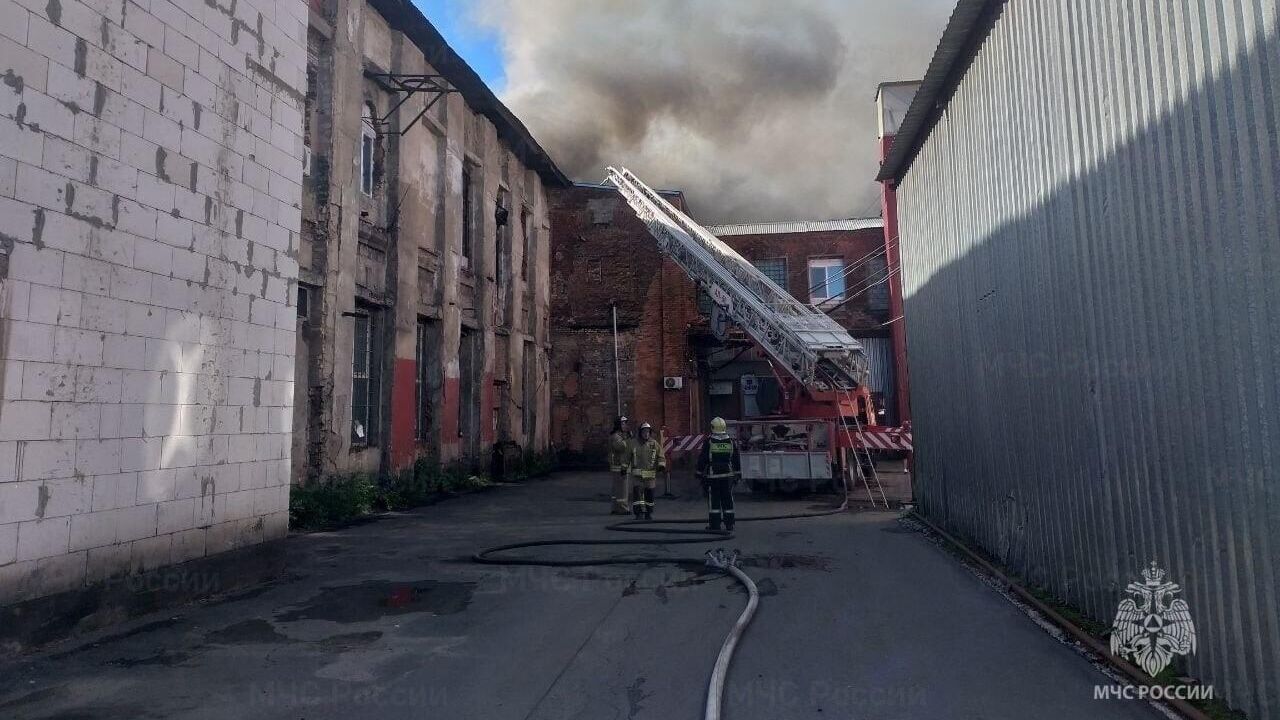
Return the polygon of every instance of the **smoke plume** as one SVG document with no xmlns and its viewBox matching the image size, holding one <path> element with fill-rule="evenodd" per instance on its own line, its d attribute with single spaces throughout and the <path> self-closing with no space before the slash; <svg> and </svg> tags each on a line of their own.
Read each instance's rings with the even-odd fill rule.
<svg viewBox="0 0 1280 720">
<path fill-rule="evenodd" d="M 695 216 L 705 222 L 741 222 L 789 219 L 820 219 L 879 214 L 874 177 L 877 167 L 874 91 L 880 81 L 918 78 L 923 73 L 954 0 L 482 0 L 477 18 L 501 34 L 508 85 L 503 98 L 567 174 L 577 180 L 600 181 L 605 165 L 626 165 L 653 186 L 684 189 Z"/>
</svg>

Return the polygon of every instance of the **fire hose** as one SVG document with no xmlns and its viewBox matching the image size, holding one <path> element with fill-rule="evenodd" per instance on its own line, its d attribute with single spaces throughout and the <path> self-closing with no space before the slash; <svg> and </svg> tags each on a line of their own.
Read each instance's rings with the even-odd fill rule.
<svg viewBox="0 0 1280 720">
<path fill-rule="evenodd" d="M 636 564 L 655 565 L 659 564 L 694 565 L 701 564 L 719 570 L 732 577 L 744 587 L 748 594 L 747 604 L 723 642 L 709 679 L 703 720 L 720 720 L 724 685 L 731 660 L 741 638 L 754 615 L 759 603 L 758 589 L 752 579 L 738 567 L 738 553 L 719 548 L 707 551 L 704 558 L 643 557 L 603 557 L 559 560 L 533 557 L 493 557 L 498 554 L 525 548 L 563 546 L 610 546 L 694 544 L 729 540 L 735 537 L 732 532 L 700 529 L 687 530 L 659 527 L 653 525 L 701 524 L 701 519 L 677 519 L 654 521 L 631 520 L 605 526 L 606 531 L 692 536 L 679 538 L 608 540 L 553 539 L 506 544 L 479 550 L 471 558 L 479 564 L 560 567 Z M 849 507 L 847 489 L 844 498 L 838 507 L 828 510 L 738 518 L 736 522 L 752 522 L 819 517 L 845 513 Z"/>
</svg>

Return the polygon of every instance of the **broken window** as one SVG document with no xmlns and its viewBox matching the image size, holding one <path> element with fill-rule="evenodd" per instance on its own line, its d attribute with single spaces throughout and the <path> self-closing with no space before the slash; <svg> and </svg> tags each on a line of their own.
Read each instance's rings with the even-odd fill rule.
<svg viewBox="0 0 1280 720">
<path fill-rule="evenodd" d="M 366 103 L 363 108 L 361 128 L 360 163 L 360 188 L 362 193 L 367 196 L 372 197 L 374 188 L 374 170 L 377 136 L 372 107 Z"/>
<path fill-rule="evenodd" d="M 826 301 L 842 299 L 845 291 L 844 262 L 839 258 L 830 258 L 826 259 L 813 259 L 809 261 L 809 267 L 810 303 L 819 304 Z"/>
<path fill-rule="evenodd" d="M 380 394 L 381 388 L 382 352 L 377 311 L 364 306 L 358 306 L 354 319 L 352 379 L 352 428 L 351 441 L 353 445 L 371 445 L 376 442 L 380 428 L 381 412 Z"/>
</svg>

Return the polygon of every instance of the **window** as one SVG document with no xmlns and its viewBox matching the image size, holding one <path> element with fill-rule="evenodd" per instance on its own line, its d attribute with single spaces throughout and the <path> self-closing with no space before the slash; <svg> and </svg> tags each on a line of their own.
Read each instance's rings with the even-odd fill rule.
<svg viewBox="0 0 1280 720">
<path fill-rule="evenodd" d="M 509 194 L 506 189 L 500 188 L 497 195 L 494 212 L 495 222 L 495 257 L 496 261 L 494 275 L 500 298 L 505 299 L 506 291 L 506 284 L 509 277 L 510 256 L 509 229 L 510 212 L 507 206 L 509 202 Z"/>
<path fill-rule="evenodd" d="M 842 259 L 815 259 L 809 261 L 809 267 L 810 303 L 819 304 L 824 301 L 842 299 L 845 291 L 844 264 Z"/>
<path fill-rule="evenodd" d="M 473 187 L 472 174 L 470 166 L 464 166 L 462 177 L 462 230 L 461 247 L 462 259 L 461 266 L 464 270 L 469 267 L 472 254 L 473 214 Z"/>
<path fill-rule="evenodd" d="M 459 396 L 457 406 L 457 424 L 459 437 L 468 438 L 468 453 L 472 449 L 471 444 L 480 431 L 477 421 L 478 409 L 478 399 L 475 392 L 476 356 L 476 333 L 464 327 L 460 335 L 458 355 L 459 371 Z"/>
<path fill-rule="evenodd" d="M 360 190 L 367 196 L 372 197 L 374 186 L 374 156 L 376 147 L 377 133 L 375 128 L 372 107 L 366 104 L 363 108 L 361 128 L 360 163 Z"/>
<path fill-rule="evenodd" d="M 415 437 L 418 442 L 427 441 L 430 424 L 430 405 L 428 367 L 430 330 L 428 321 L 419 319 L 416 328 L 415 357 L 416 368 L 415 385 Z"/>
<path fill-rule="evenodd" d="M 522 206 L 520 220 L 520 228 L 522 243 L 521 280 L 528 280 L 528 270 L 530 263 L 530 257 L 533 247 L 532 236 L 533 230 L 531 226 L 532 219 L 530 209 L 526 206 Z"/>
<path fill-rule="evenodd" d="M 297 299 L 296 306 L 297 318 L 305 321 L 310 319 L 310 288 L 301 284 L 297 285 Z"/>
<path fill-rule="evenodd" d="M 773 281 L 778 287 L 786 291 L 788 286 L 787 279 L 787 265 L 786 258 L 773 258 L 752 261 L 754 266 Z"/>
<path fill-rule="evenodd" d="M 881 255 L 868 260 L 867 282 L 872 283 L 867 290 L 867 311 L 878 313 L 887 313 L 889 309 L 889 284 L 887 276 L 887 266 L 885 257 Z"/>
<path fill-rule="evenodd" d="M 380 394 L 381 387 L 382 350 L 376 313 L 364 308 L 357 308 L 358 314 L 354 316 L 352 383 L 352 429 L 351 442 L 355 445 L 371 445 L 376 442 L 380 428 L 381 412 Z"/>
<path fill-rule="evenodd" d="M 525 447 L 533 447 L 536 433 L 535 420 L 535 413 L 538 400 L 538 392 L 536 372 L 537 364 L 536 345 L 532 342 L 525 341 L 524 346 L 522 376 L 522 424 L 525 436 Z"/>
</svg>

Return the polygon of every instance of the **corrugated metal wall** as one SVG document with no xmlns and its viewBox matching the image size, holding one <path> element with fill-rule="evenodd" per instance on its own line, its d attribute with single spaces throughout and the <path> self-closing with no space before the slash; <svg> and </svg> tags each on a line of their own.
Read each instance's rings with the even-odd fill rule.
<svg viewBox="0 0 1280 720">
<path fill-rule="evenodd" d="M 855 339 L 864 346 L 869 362 L 869 373 L 867 384 L 871 391 L 883 394 L 883 404 L 887 414 L 881 422 L 896 424 L 896 418 L 892 417 L 894 413 L 895 384 L 894 379 L 894 356 L 891 338 L 866 337 Z"/>
<path fill-rule="evenodd" d="M 918 497 L 928 515 L 975 541 L 1025 577 L 1109 624 L 1129 582 L 1153 559 L 1183 586 L 1200 638 L 1188 669 L 1255 717 L 1280 717 L 1280 392 L 1280 18 L 1275 0 L 1133 0 L 1010 0 L 899 187 Z"/>
</svg>

